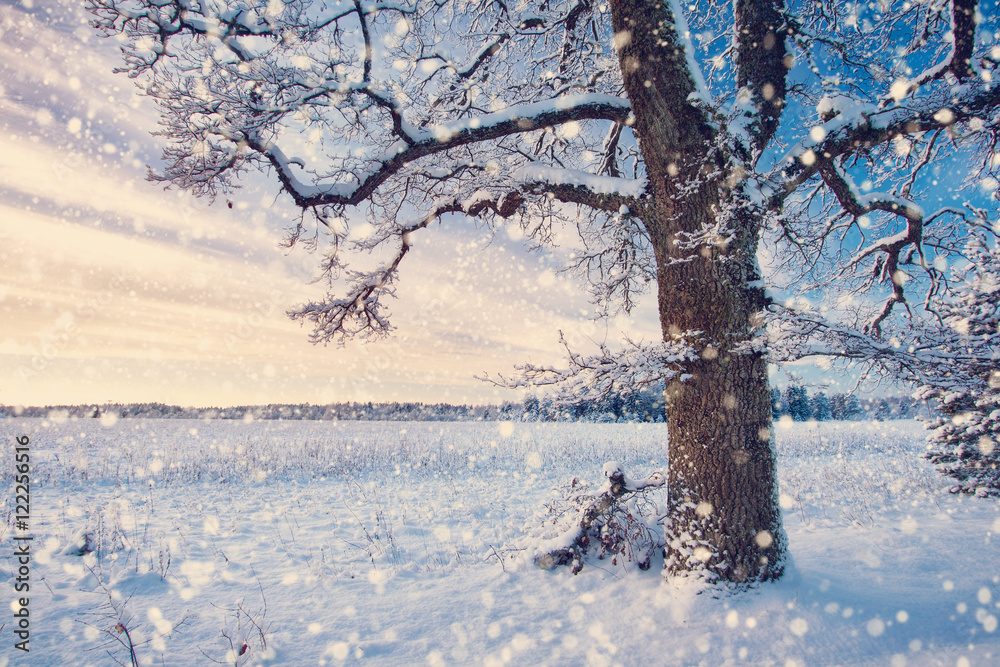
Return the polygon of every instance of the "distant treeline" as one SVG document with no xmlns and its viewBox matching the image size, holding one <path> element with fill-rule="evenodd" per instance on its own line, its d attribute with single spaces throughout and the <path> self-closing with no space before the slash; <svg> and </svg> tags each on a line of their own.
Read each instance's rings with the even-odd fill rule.
<svg viewBox="0 0 1000 667">
<path fill-rule="evenodd" d="M 654 422 L 664 421 L 662 391 L 644 390 L 626 395 L 613 394 L 598 400 L 583 400 L 570 404 L 553 402 L 546 398 L 528 397 L 521 403 L 506 402 L 500 405 L 456 405 L 444 403 L 428 404 L 413 402 L 349 402 L 320 405 L 302 404 L 275 404 L 214 408 L 196 408 L 156 403 L 114 403 L 33 407 L 0 406 L 0 418 L 17 417 L 48 418 L 55 415 L 65 418 L 99 418 L 106 415 L 121 418 L 302 420 L 352 421 L 509 421 Z M 787 415 L 796 421 L 819 420 L 904 419 L 927 413 L 924 404 L 907 397 L 896 397 L 859 400 L 854 394 L 835 394 L 828 396 L 822 391 L 811 397 L 805 387 L 792 386 L 783 390 L 771 389 L 772 409 L 775 420 Z"/>
<path fill-rule="evenodd" d="M 919 415 L 927 415 L 929 409 L 926 403 L 906 396 L 859 399 L 856 395 L 848 393 L 840 393 L 828 395 L 821 391 L 810 397 L 806 387 L 793 385 L 782 390 L 771 388 L 772 414 L 775 420 L 787 415 L 796 421 L 806 421 L 813 418 L 818 421 L 833 420 L 852 420 L 873 419 L 878 421 L 913 418 Z"/>
<path fill-rule="evenodd" d="M 429 421 L 481 421 L 509 419 L 509 414 L 520 414 L 521 408 L 519 404 L 510 403 L 499 406 L 492 405 L 482 406 L 388 402 L 384 403 L 362 402 L 348 402 L 322 405 L 300 404 L 276 404 L 241 406 L 222 408 L 213 407 L 203 408 L 183 407 L 158 403 L 115 403 L 34 407 L 22 407 L 0 406 L 0 417 L 28 417 L 45 418 L 56 412 L 68 418 L 98 418 L 108 414 L 121 418 L 211 419 L 308 420 Z"/>
<path fill-rule="evenodd" d="M 795 385 L 782 390 L 777 388 L 771 390 L 773 419 L 779 419 L 787 414 L 795 421 L 855 420 L 872 419 L 877 420 L 906 419 L 928 414 L 926 403 L 904 396 L 859 399 L 856 395 L 848 393 L 827 394 L 821 391 L 810 397 L 807 387 Z M 571 405 L 555 404 L 546 400 L 530 397 L 524 400 L 521 419 L 527 421 L 664 422 L 662 391 L 643 391 L 629 395 L 612 395 L 596 401 L 580 401 Z"/>
</svg>

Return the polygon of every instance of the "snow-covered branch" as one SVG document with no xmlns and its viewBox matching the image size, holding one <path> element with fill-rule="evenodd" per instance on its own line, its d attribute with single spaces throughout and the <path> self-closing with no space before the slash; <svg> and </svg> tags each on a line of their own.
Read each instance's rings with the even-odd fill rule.
<svg viewBox="0 0 1000 667">
<path fill-rule="evenodd" d="M 599 399 L 614 393 L 630 394 L 678 377 L 684 379 L 684 365 L 699 358 L 691 342 L 698 337 L 698 332 L 689 332 L 688 338 L 678 337 L 670 341 L 651 345 L 626 340 L 623 350 L 612 350 L 604 343 L 599 343 L 599 354 L 586 356 L 572 350 L 561 331 L 559 341 L 566 353 L 567 368 L 527 364 L 517 366 L 518 375 L 511 378 L 500 376 L 495 381 L 485 375 L 484 379 L 500 386 L 511 388 L 536 387 L 550 387 L 554 389 L 553 400 L 568 402 Z"/>
<path fill-rule="evenodd" d="M 640 209 L 641 205 L 639 200 L 645 191 L 646 179 L 628 179 L 610 176 L 601 176 L 574 169 L 556 168 L 535 163 L 531 163 L 517 170 L 513 176 L 513 182 L 522 184 L 527 192 L 538 194 L 549 194 L 566 203 L 575 203 L 606 211 L 617 212 Z"/>
<path fill-rule="evenodd" d="M 863 362 L 878 374 L 930 388 L 935 392 L 957 392 L 961 395 L 987 384 L 1000 367 L 1000 249 L 988 246 L 983 239 L 974 236 L 966 244 L 967 263 L 954 269 L 947 287 L 931 298 L 931 315 L 913 316 L 906 327 L 897 327 L 881 336 L 873 331 L 860 331 L 854 326 L 837 323 L 816 310 L 772 304 L 768 317 L 767 350 L 772 361 L 777 362 L 821 356 L 849 359 Z"/>
<path fill-rule="evenodd" d="M 653 535 L 655 516 L 649 516 L 649 508 L 656 508 L 652 504 L 642 507 L 635 507 L 635 496 L 663 487 L 667 480 L 661 472 L 655 472 L 640 481 L 628 477 L 617 462 L 609 461 L 603 467 L 604 482 L 593 494 L 587 485 L 574 480 L 564 490 L 564 497 L 555 499 L 548 506 L 548 510 L 541 518 L 541 526 L 530 526 L 534 532 L 544 531 L 544 535 L 533 540 L 526 548 L 526 556 L 535 566 L 548 570 L 564 565 L 570 565 L 573 573 L 577 574 L 582 570 L 587 554 L 592 551 L 599 551 L 599 558 L 610 554 L 616 559 L 635 561 L 641 570 L 648 569 L 652 552 L 658 541 Z"/>
<path fill-rule="evenodd" d="M 330 205 L 346 206 L 359 204 L 369 198 L 377 188 L 410 163 L 422 158 L 474 143 L 489 141 L 539 128 L 587 119 L 599 119 L 624 122 L 630 113 L 628 101 L 620 98 L 587 95 L 583 96 L 568 96 L 508 109 L 502 112 L 437 125 L 431 130 L 408 130 L 405 143 L 396 145 L 370 172 L 351 175 L 360 182 L 356 185 L 332 184 L 304 184 L 292 170 L 288 159 L 276 145 L 247 137 L 248 145 L 267 157 L 274 167 L 286 190 L 301 208 L 311 208 Z M 574 183 L 574 190 L 587 193 L 590 184 L 581 179 Z"/>
<path fill-rule="evenodd" d="M 935 94 L 888 109 L 879 109 L 877 105 L 841 101 L 831 110 L 835 115 L 808 137 L 796 143 L 767 175 L 760 185 L 763 201 L 774 210 L 779 210 L 787 198 L 821 170 L 843 156 L 869 152 L 882 143 L 948 128 L 960 123 L 971 123 L 980 132 L 998 130 L 993 110 L 1000 104 L 1000 86 L 972 83 L 951 91 Z"/>
</svg>

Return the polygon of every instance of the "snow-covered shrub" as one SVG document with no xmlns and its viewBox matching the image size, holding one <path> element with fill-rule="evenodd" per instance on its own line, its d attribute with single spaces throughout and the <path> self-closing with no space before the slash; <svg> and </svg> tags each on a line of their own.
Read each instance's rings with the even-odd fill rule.
<svg viewBox="0 0 1000 667">
<path fill-rule="evenodd" d="M 631 480 L 626 476 L 617 462 L 607 462 L 602 470 L 606 481 L 596 489 L 575 477 L 568 483 L 555 488 L 554 496 L 526 527 L 528 543 L 521 558 L 545 569 L 553 569 L 562 565 L 571 565 L 574 574 L 579 573 L 588 558 L 600 559 L 611 558 L 612 564 L 626 567 L 634 563 L 640 570 L 648 569 L 655 550 L 663 547 L 662 528 L 656 524 L 662 512 L 647 492 L 664 486 L 665 478 L 659 471 L 644 480 Z"/>
<path fill-rule="evenodd" d="M 970 264 L 963 269 L 952 273 L 952 284 L 946 295 L 936 298 L 933 302 L 947 331 L 939 350 L 953 357 L 950 362 L 937 365 L 929 375 L 926 384 L 917 394 L 919 398 L 934 398 L 940 402 L 941 417 L 929 423 L 932 450 L 926 455 L 945 474 L 958 481 L 950 491 L 986 496 L 1000 495 L 1000 372 L 1000 248 L 991 248 L 977 238 L 965 247 Z"/>
</svg>

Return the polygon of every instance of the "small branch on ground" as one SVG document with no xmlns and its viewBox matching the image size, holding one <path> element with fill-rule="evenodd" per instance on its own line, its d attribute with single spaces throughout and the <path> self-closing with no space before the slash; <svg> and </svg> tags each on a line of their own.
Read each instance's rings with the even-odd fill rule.
<svg viewBox="0 0 1000 667">
<path fill-rule="evenodd" d="M 644 492 L 664 486 L 666 479 L 662 473 L 656 472 L 642 480 L 630 480 L 615 461 L 604 464 L 603 474 L 606 480 L 595 495 L 586 493 L 587 485 L 579 483 L 575 478 L 565 490 L 565 497 L 549 504 L 549 513 L 557 515 L 556 522 L 562 530 L 557 536 L 541 540 L 534 552 L 533 561 L 536 566 L 550 570 L 562 565 L 571 565 L 574 575 L 582 570 L 585 557 L 592 547 L 597 547 L 599 559 L 612 552 L 615 565 L 619 556 L 624 560 L 635 560 L 640 570 L 648 569 L 653 550 L 659 542 L 653 530 L 645 521 L 647 514 L 655 515 L 636 506 L 632 501 L 643 496 Z"/>
</svg>

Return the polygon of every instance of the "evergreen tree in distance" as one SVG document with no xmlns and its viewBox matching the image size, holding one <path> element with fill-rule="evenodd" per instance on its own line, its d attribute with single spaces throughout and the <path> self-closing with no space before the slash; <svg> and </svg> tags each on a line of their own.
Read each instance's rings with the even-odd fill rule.
<svg viewBox="0 0 1000 667">
<path fill-rule="evenodd" d="M 831 400 L 824 392 L 818 392 L 810 401 L 810 405 L 812 417 L 818 421 L 825 421 L 832 418 Z"/>
<path fill-rule="evenodd" d="M 812 412 L 807 390 L 805 387 L 798 385 L 792 385 L 786 389 L 785 398 L 785 402 L 787 406 L 787 414 L 791 416 L 794 421 L 805 421 L 811 418 Z"/>
</svg>

